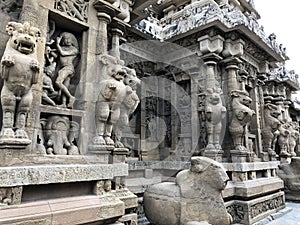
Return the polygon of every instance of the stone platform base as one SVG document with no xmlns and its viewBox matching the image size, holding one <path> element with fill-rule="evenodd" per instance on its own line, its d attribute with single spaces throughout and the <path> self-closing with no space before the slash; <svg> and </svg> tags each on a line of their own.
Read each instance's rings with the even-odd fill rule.
<svg viewBox="0 0 300 225">
<path fill-rule="evenodd" d="M 233 217 L 235 223 L 243 224 L 247 225 L 252 224 L 284 208 L 285 208 L 285 203 L 284 192 L 281 191 L 277 193 L 272 194 L 246 201 L 238 200 L 233 200 L 225 203 L 227 210 Z"/>
<path fill-rule="evenodd" d="M 109 195 L 105 196 L 84 196 L 56 199 L 45 201 L 41 201 L 19 205 L 11 206 L 4 206 L 0 208 L 0 224 L 5 225 L 63 225 L 69 225 L 91 223 L 109 221 L 113 222 L 118 220 L 118 218 L 124 215 L 125 211 L 124 203 L 113 195 Z"/>
</svg>

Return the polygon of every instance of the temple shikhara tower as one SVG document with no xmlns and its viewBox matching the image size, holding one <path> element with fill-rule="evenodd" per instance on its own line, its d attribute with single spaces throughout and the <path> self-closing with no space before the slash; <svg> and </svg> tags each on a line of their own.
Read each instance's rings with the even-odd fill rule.
<svg viewBox="0 0 300 225">
<path fill-rule="evenodd" d="M 211 224 L 220 225 L 239 223 L 249 225 L 285 208 L 285 200 L 300 200 L 299 191 L 300 155 L 299 136 L 300 106 L 294 95 L 300 88 L 297 72 L 285 67 L 285 61 L 290 60 L 283 44 L 277 42 L 275 33 L 266 34 L 253 0 L 246 0 L 2 0 L 0 4 L 1 27 L 0 32 L 1 117 L 0 150 L 0 224 L 14 225 L 105 224 L 142 225 L 146 224 L 173 225 Z"/>
</svg>

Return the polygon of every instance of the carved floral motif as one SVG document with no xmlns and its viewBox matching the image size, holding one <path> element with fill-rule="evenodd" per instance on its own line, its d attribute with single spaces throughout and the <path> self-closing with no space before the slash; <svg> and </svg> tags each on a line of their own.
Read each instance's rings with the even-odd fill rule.
<svg viewBox="0 0 300 225">
<path fill-rule="evenodd" d="M 84 22 L 87 22 L 88 14 L 88 7 L 89 1 L 87 0 L 56 0 L 55 3 L 55 9 L 56 9 L 68 15 L 69 16 L 77 19 Z"/>
</svg>

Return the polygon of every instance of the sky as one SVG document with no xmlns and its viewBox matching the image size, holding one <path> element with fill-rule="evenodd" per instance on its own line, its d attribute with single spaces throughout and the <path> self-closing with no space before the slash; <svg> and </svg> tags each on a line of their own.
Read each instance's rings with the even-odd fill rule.
<svg viewBox="0 0 300 225">
<path fill-rule="evenodd" d="M 287 54 L 291 60 L 286 61 L 286 68 L 289 70 L 295 70 L 296 74 L 300 74 L 300 36 L 297 35 L 300 33 L 300 1 L 298 0 L 254 0 L 255 7 L 261 17 L 259 24 L 264 26 L 265 31 L 268 35 L 273 32 L 276 34 L 278 44 L 282 43 L 284 47 L 286 47 Z"/>
</svg>

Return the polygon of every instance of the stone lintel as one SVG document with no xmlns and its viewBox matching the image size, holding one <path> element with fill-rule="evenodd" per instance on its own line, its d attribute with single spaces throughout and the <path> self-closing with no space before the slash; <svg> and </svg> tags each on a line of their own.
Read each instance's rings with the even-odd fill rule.
<svg viewBox="0 0 300 225">
<path fill-rule="evenodd" d="M 244 172 L 251 171 L 263 170 L 272 169 L 276 169 L 280 163 L 279 161 L 272 161 L 268 162 L 263 162 L 239 163 L 223 163 L 224 168 L 225 166 L 226 171 Z"/>
<path fill-rule="evenodd" d="M 38 185 L 43 184 L 58 183 L 79 182 L 86 181 L 105 180 L 112 179 L 115 177 L 121 177 L 128 176 L 128 168 L 127 164 L 117 163 L 119 164 L 108 164 L 80 165 L 56 165 L 34 166 L 10 167 L 0 167 L 0 173 L 1 187 L 9 187 L 29 185 Z"/>
</svg>

